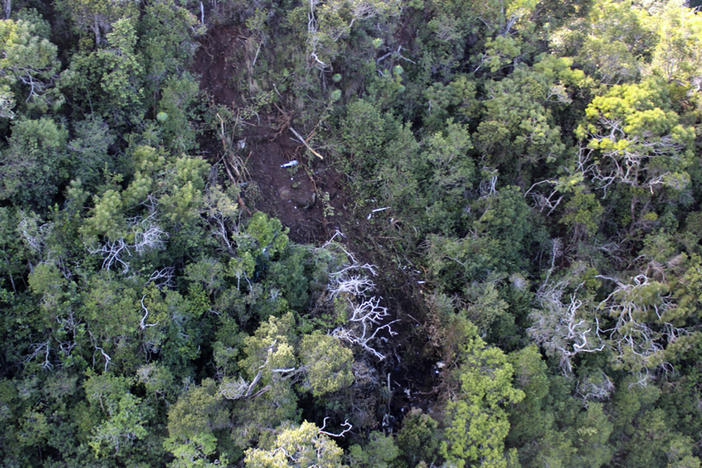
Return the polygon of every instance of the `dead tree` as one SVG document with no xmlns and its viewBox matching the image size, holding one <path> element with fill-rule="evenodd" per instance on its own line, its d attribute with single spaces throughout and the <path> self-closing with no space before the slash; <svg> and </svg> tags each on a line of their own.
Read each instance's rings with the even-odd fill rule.
<svg viewBox="0 0 702 468">
<path fill-rule="evenodd" d="M 153 324 L 146 323 L 147 317 L 148 319 L 149 312 L 148 308 L 147 308 L 144 303 L 144 299 L 147 297 L 144 295 L 141 299 L 141 301 L 140 301 L 142 309 L 144 313 L 140 321 L 140 330 L 144 330 L 149 327 L 153 327 L 158 325 L 158 322 L 152 323 Z"/>
<path fill-rule="evenodd" d="M 93 249 L 89 249 L 89 253 L 102 255 L 104 258 L 102 265 L 103 269 L 109 270 L 116 265 L 121 265 L 123 273 L 127 273 L 129 270 L 129 264 L 125 261 L 124 257 L 131 256 L 128 244 L 122 238 L 114 241 L 108 241 L 97 248 Z"/>
<path fill-rule="evenodd" d="M 524 197 L 530 195 L 534 202 L 534 207 L 542 213 L 547 210 L 546 216 L 550 216 L 557 208 L 560 204 L 564 197 L 560 180 L 549 179 L 551 180 L 543 180 L 535 183 L 524 193 Z M 546 183 L 549 188 L 548 188 L 541 192 L 535 189 L 539 188 Z"/>
<path fill-rule="evenodd" d="M 287 379 L 296 378 L 303 374 L 308 369 L 304 366 L 280 368 L 273 368 L 270 364 L 271 360 L 278 348 L 278 340 L 276 339 L 265 349 L 266 357 L 264 362 L 256 368 L 256 373 L 252 380 L 248 383 L 241 375 L 235 379 L 224 379 L 220 385 L 219 390 L 219 394 L 223 397 L 230 400 L 247 399 L 253 399 L 265 393 L 271 389 L 271 384 L 268 384 L 257 390 L 256 388 L 263 378 L 269 374 L 273 382 Z"/>
<path fill-rule="evenodd" d="M 349 304 L 351 315 L 348 319 L 348 325 L 336 328 L 332 333 L 333 336 L 359 346 L 373 355 L 380 360 L 385 359 L 385 355 L 380 352 L 374 347 L 376 338 L 383 342 L 388 342 L 387 338 L 378 334 L 386 330 L 391 337 L 398 334 L 392 330 L 391 326 L 396 320 L 384 323 L 390 315 L 385 307 L 379 305 L 381 299 L 374 296 L 359 303 L 355 303 L 349 299 Z"/>
<path fill-rule="evenodd" d="M 146 284 L 153 283 L 157 288 L 169 287 L 173 286 L 173 279 L 175 272 L 175 267 L 169 266 L 154 271 L 150 276 L 146 283 Z"/>
<path fill-rule="evenodd" d="M 601 371 L 593 376 L 589 376 L 579 382 L 576 391 L 579 396 L 585 401 L 598 400 L 607 400 L 614 390 L 615 388 L 614 384 L 608 375 Z"/>
<path fill-rule="evenodd" d="M 144 219 L 134 218 L 128 223 L 133 227 L 134 243 L 128 244 L 123 237 L 115 240 L 109 240 L 96 248 L 89 248 L 88 252 L 92 254 L 98 254 L 104 257 L 102 265 L 103 269 L 109 270 L 114 266 L 121 266 L 122 272 L 126 274 L 130 268 L 127 258 L 132 256 L 132 250 L 140 255 L 152 250 L 164 248 L 165 240 L 169 237 L 168 233 L 164 231 L 156 224 L 151 222 L 151 218 L 155 217 L 155 211 Z"/>
<path fill-rule="evenodd" d="M 17 225 L 17 231 L 20 235 L 21 238 L 34 253 L 39 253 L 43 252 L 45 245 L 45 241 L 53 228 L 53 223 L 47 223 L 39 224 L 40 218 L 34 215 L 30 216 L 24 215 Z"/>
<path fill-rule="evenodd" d="M 615 278 L 599 275 L 598 278 L 614 282 L 615 288 L 597 307 L 615 320 L 613 327 L 607 330 L 612 347 L 616 350 L 620 361 L 627 364 L 635 370 L 657 368 L 665 371 L 668 366 L 662 359 L 663 347 L 673 341 L 681 334 L 687 333 L 686 329 L 675 326 L 666 320 L 666 312 L 673 309 L 675 305 L 663 284 L 651 280 L 644 274 L 640 274 L 632 278 L 631 282 L 625 283 Z"/>
<path fill-rule="evenodd" d="M 622 149 L 602 151 L 598 152 L 590 148 L 581 146 L 578 152 L 577 166 L 583 176 L 587 176 L 602 190 L 605 197 L 612 184 L 617 183 L 648 189 L 652 195 L 655 189 L 667 185 L 678 186 L 682 188 L 688 183 L 673 172 L 657 173 L 652 167 L 651 160 L 665 158 L 671 161 L 680 161 L 685 148 L 684 144 L 675 140 L 672 135 L 664 135 L 657 139 L 646 140 L 634 135 L 626 135 L 623 129 L 625 124 L 618 120 L 601 117 L 599 122 L 611 131 L 607 134 L 589 135 L 596 141 L 601 141 L 606 138 L 614 142 L 625 139 L 629 142 Z"/>
<path fill-rule="evenodd" d="M 148 224 L 145 230 L 135 232 L 133 247 L 136 252 L 140 255 L 150 250 L 163 248 L 165 243 L 164 240 L 168 238 L 168 233 L 163 231 L 158 225 L 152 224 Z"/>
<path fill-rule="evenodd" d="M 335 337 L 360 347 L 380 360 L 385 359 L 385 355 L 378 350 L 378 342 L 387 342 L 389 337 L 398 335 L 391 327 L 398 320 L 390 320 L 391 316 L 386 307 L 380 305 L 382 298 L 372 294 L 375 289 L 375 284 L 370 276 L 376 276 L 375 267 L 367 263 L 363 264 L 359 263 L 351 253 L 339 245 L 346 258 L 346 265 L 336 272 L 330 275 L 330 281 L 327 288 L 331 299 L 343 298 L 347 305 L 347 323 L 333 330 L 331 334 Z"/>
<path fill-rule="evenodd" d="M 37 357 L 43 354 L 44 359 L 41 365 L 42 369 L 49 370 L 53 369 L 53 365 L 50 361 L 51 339 L 49 339 L 44 342 L 40 343 L 34 345 L 34 350 L 24 361 L 25 364 L 29 363 Z"/>
<path fill-rule="evenodd" d="M 110 363 L 112 359 L 101 346 L 98 346 L 97 341 L 92 333 L 93 332 L 88 331 L 89 336 L 95 350 L 100 352 L 105 361 L 104 366 L 104 372 L 107 372 Z M 95 351 L 93 354 L 93 367 L 96 364 L 95 359 Z"/>
<path fill-rule="evenodd" d="M 547 352 L 560 358 L 560 366 L 563 373 L 568 375 L 572 373 L 572 361 L 575 356 L 582 353 L 592 353 L 604 350 L 605 344 L 601 335 L 602 331 L 597 317 L 588 317 L 583 308 L 583 301 L 576 296 L 580 285 L 564 302 L 563 298 L 568 283 L 560 282 L 553 284 L 547 282 L 542 285 L 537 294 L 540 309 L 533 312 L 530 316 L 534 323 L 527 331 Z"/>
</svg>

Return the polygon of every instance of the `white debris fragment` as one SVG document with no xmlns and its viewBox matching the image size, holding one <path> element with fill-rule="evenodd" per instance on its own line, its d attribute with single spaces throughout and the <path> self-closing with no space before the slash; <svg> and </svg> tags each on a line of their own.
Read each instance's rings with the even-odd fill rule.
<svg viewBox="0 0 702 468">
<path fill-rule="evenodd" d="M 298 161 L 296 160 L 292 160 L 288 162 L 283 164 L 279 167 L 284 168 L 292 167 L 298 165 Z"/>
<path fill-rule="evenodd" d="M 388 207 L 384 207 L 382 208 L 378 208 L 373 210 L 368 214 L 367 219 L 369 220 L 371 219 L 373 214 L 379 212 L 385 211 L 386 210 L 390 208 Z"/>
</svg>

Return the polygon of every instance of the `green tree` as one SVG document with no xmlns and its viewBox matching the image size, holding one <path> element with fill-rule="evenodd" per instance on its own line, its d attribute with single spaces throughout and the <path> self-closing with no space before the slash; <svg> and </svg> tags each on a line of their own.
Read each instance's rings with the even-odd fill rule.
<svg viewBox="0 0 702 468">
<path fill-rule="evenodd" d="M 654 73 L 659 73 L 669 82 L 675 80 L 683 83 L 692 89 L 699 89 L 702 78 L 700 71 L 702 64 L 702 56 L 700 52 L 702 48 L 702 17 L 682 2 L 674 0 L 666 2 L 661 11 L 655 20 L 650 19 L 650 26 L 656 30 L 658 40 L 655 49 L 652 54 L 651 67 Z"/>
<path fill-rule="evenodd" d="M 61 11 L 66 12 L 68 16 L 72 21 L 76 28 L 82 31 L 93 33 L 95 40 L 95 44 L 97 47 L 101 46 L 107 33 L 114 27 L 114 23 L 121 18 L 135 17 L 139 11 L 135 4 L 127 3 L 117 0 L 55 0 L 57 5 Z"/>
<path fill-rule="evenodd" d="M 546 411 L 546 400 L 549 390 L 549 383 L 546 364 L 541 357 L 536 346 L 531 345 L 508 355 L 515 371 L 514 381 L 516 387 L 524 392 L 525 398 L 510 409 L 510 430 L 507 439 L 509 445 L 520 447 L 526 446 L 532 441 L 537 441 L 542 437 L 552 424 L 553 416 Z"/>
<path fill-rule="evenodd" d="M 626 82 L 635 82 L 640 76 L 645 65 L 649 60 L 657 41 L 655 30 L 649 26 L 652 22 L 649 13 L 643 8 L 638 7 L 635 2 L 604 0 L 596 2 L 590 10 L 586 25 L 587 30 L 582 32 L 582 40 L 577 52 L 586 72 L 605 84 L 610 85 Z"/>
<path fill-rule="evenodd" d="M 30 21 L 5 19 L 0 21 L 0 50 L 2 54 L 0 61 L 0 118 L 14 118 L 15 97 L 21 97 L 26 102 L 31 103 L 45 111 L 50 103 L 57 108 L 61 102 L 60 96 L 52 92 L 54 82 L 58 76 L 60 65 L 57 55 L 57 47 L 40 34 L 38 25 Z"/>
<path fill-rule="evenodd" d="M 0 199 L 9 200 L 20 206 L 30 206 L 39 209 L 46 209 L 57 193 L 60 184 L 66 181 L 69 167 L 66 149 L 68 133 L 65 128 L 50 118 L 44 117 L 37 120 L 26 119 L 16 120 L 11 127 L 12 133 L 9 140 L 9 146 L 5 151 L 3 160 L 0 164 L 2 169 L 0 177 Z"/>
<path fill-rule="evenodd" d="M 420 409 L 412 408 L 403 419 L 401 428 L 397 435 L 396 439 L 397 445 L 400 450 L 400 457 L 406 461 L 409 466 L 416 466 L 422 461 L 426 464 L 431 464 L 437 456 L 439 443 L 438 436 L 438 422 L 428 415 L 424 413 Z"/>
<path fill-rule="evenodd" d="M 91 114 L 87 119 L 79 121 L 74 124 L 74 136 L 68 143 L 67 147 L 71 156 L 71 178 L 80 180 L 84 188 L 91 189 L 95 187 L 101 182 L 104 173 L 117 172 L 118 164 L 116 156 L 112 154 L 110 147 L 115 143 L 116 137 L 109 127 L 99 115 Z"/>
<path fill-rule="evenodd" d="M 475 136 L 476 146 L 492 165 L 501 169 L 503 174 L 518 180 L 529 176 L 529 172 L 540 163 L 552 163 L 561 159 L 566 148 L 561 139 L 561 130 L 555 121 L 551 108 L 558 108 L 570 103 L 571 99 L 565 86 L 577 83 L 577 71 L 571 69 L 567 60 L 544 56 L 541 61 L 531 69 L 521 66 L 503 80 L 486 82 L 488 98 L 483 102 L 484 112 Z M 531 183 L 530 178 L 526 178 L 524 185 Z"/>
<path fill-rule="evenodd" d="M 350 464 L 365 467 L 370 467 L 387 468 L 393 465 L 393 461 L 397 458 L 400 453 L 395 443 L 392 435 L 385 435 L 379 432 L 375 431 L 370 434 L 368 443 L 364 446 L 354 445 L 350 447 L 349 452 Z"/>
<path fill-rule="evenodd" d="M 196 146 L 196 137 L 197 133 L 191 122 L 193 121 L 193 108 L 197 102 L 199 90 L 197 81 L 188 73 L 184 73 L 180 78 L 172 78 L 166 81 L 161 91 L 161 98 L 158 104 L 158 111 L 166 113 L 167 119 L 161 123 L 162 137 L 173 151 L 177 153 L 186 153 Z"/>
<path fill-rule="evenodd" d="M 213 466 L 220 461 L 226 463 L 226 459 L 217 456 L 217 438 L 214 431 L 228 427 L 229 423 L 228 412 L 223 407 L 221 398 L 217 396 L 217 385 L 212 379 L 204 379 L 200 385 L 194 385 L 180 396 L 177 402 L 171 406 L 168 412 L 168 436 L 164 441 L 164 447 L 174 456 L 173 467 L 200 467 Z"/>
<path fill-rule="evenodd" d="M 578 164 L 585 176 L 590 178 L 594 185 L 606 191 L 613 184 L 624 184 L 652 191 L 665 187 L 680 191 L 690 182 L 687 170 L 692 161 L 693 129 L 682 122 L 676 110 L 677 105 L 671 86 L 659 80 L 650 79 L 639 84 L 616 85 L 604 95 L 595 97 L 586 109 L 586 120 L 576 129 L 576 135 L 583 141 L 585 148 L 581 148 Z"/>
<path fill-rule="evenodd" d="M 88 284 L 83 303 L 83 309 L 81 315 L 85 321 L 90 335 L 92 345 L 100 363 L 95 367 L 109 369 L 112 365 L 131 374 L 140 363 L 139 354 L 137 349 L 138 341 L 136 334 L 139 327 L 141 313 L 136 291 L 118 280 L 111 271 L 103 271 L 92 278 Z"/>
<path fill-rule="evenodd" d="M 147 3 L 139 22 L 139 44 L 138 48 L 143 54 L 147 86 L 151 89 L 146 92 L 145 98 L 154 104 L 158 94 L 164 83 L 169 77 L 177 77 L 185 70 L 197 47 L 194 38 L 204 32 L 204 28 L 187 8 L 175 0 L 160 0 Z"/>
<path fill-rule="evenodd" d="M 431 175 L 425 187 L 426 195 L 427 227 L 433 231 L 438 230 L 446 233 L 459 232 L 465 223 L 465 208 L 468 204 L 468 194 L 472 188 L 475 178 L 475 165 L 473 159 L 469 156 L 469 152 L 473 147 L 467 127 L 455 123 L 449 119 L 446 123 L 445 132 L 434 134 L 427 138 L 423 156 L 428 163 Z"/>
<path fill-rule="evenodd" d="M 338 446 L 314 424 L 305 421 L 300 425 L 281 429 L 274 440 L 265 447 L 246 450 L 244 461 L 247 467 L 256 468 L 276 468 L 300 466 L 333 466 L 344 467 L 342 460 L 343 450 Z"/>
<path fill-rule="evenodd" d="M 300 359 L 306 370 L 306 379 L 315 397 L 321 396 L 327 393 L 338 391 L 352 384 L 353 380 L 352 366 L 353 362 L 353 354 L 350 349 L 342 346 L 338 339 L 331 336 L 317 333 L 303 336 L 300 345 Z"/>
<path fill-rule="evenodd" d="M 104 419 L 94 427 L 89 443 L 90 447 L 94 450 L 96 457 L 113 456 L 123 456 L 128 455 L 130 447 L 134 442 L 146 437 L 148 432 L 146 426 L 150 417 L 150 408 L 138 397 L 132 394 L 129 389 L 132 383 L 131 379 L 114 376 L 107 373 L 100 375 L 88 374 L 88 379 L 83 383 L 87 401 L 101 413 Z"/>
<path fill-rule="evenodd" d="M 107 45 L 92 52 L 84 52 L 73 55 L 68 69 L 62 72 L 58 86 L 86 113 L 98 113 L 113 127 L 122 127 L 139 123 L 144 117 L 143 85 L 144 72 L 140 57 L 136 49 L 137 36 L 133 19 L 121 18 L 112 24 L 112 31 L 106 34 Z"/>
<path fill-rule="evenodd" d="M 463 327 L 464 341 L 461 345 L 458 357 L 458 366 L 453 376 L 458 382 L 458 390 L 456 396 L 448 402 L 444 411 L 445 421 L 444 439 L 441 444 L 440 451 L 442 455 L 448 462 L 460 467 L 472 464 L 489 467 L 506 467 L 517 455 L 512 451 L 505 451 L 504 440 L 509 431 L 508 415 L 505 408 L 524 399 L 524 393 L 512 386 L 513 368 L 502 351 L 497 348 L 490 347 L 478 336 L 476 327 L 468 321 L 456 325 Z"/>
</svg>

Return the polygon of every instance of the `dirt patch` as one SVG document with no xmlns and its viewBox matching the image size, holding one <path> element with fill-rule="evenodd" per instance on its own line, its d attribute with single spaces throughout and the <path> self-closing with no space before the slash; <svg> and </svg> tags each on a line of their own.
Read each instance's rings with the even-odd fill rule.
<svg viewBox="0 0 702 468">
<path fill-rule="evenodd" d="M 249 177 L 246 183 L 244 199 L 249 210 L 259 210 L 276 217 L 286 226 L 290 228 L 290 237 L 294 242 L 313 243 L 327 241 L 335 229 L 339 229 L 347 211 L 342 188 L 340 184 L 341 178 L 326 161 L 308 159 L 305 148 L 294 136 L 285 125 L 281 125 L 280 112 L 269 115 L 260 115 L 257 124 L 246 126 L 237 144 L 245 162 Z M 214 102 L 234 109 L 245 104 L 234 81 L 244 70 L 246 59 L 244 50 L 247 39 L 247 30 L 231 25 L 214 25 L 201 40 L 192 69 L 201 76 L 200 88 L 207 92 Z M 223 150 L 216 138 L 209 138 L 201 144 L 210 159 L 218 160 Z"/>
<path fill-rule="evenodd" d="M 193 67 L 194 71 L 200 75 L 200 88 L 207 91 L 214 99 L 216 103 L 234 107 L 241 104 L 236 87 L 231 80 L 237 75 L 238 69 L 243 63 L 238 57 L 241 53 L 241 46 L 246 37 L 241 29 L 232 25 L 223 25 L 210 28 L 207 34 L 201 38 L 199 47 L 195 57 Z"/>
<path fill-rule="evenodd" d="M 334 230 L 340 228 L 341 220 L 335 207 L 333 215 L 328 208 L 341 200 L 338 196 L 342 191 L 338 183 L 339 177 L 325 165 L 318 164 L 312 169 L 305 153 L 305 147 L 292 139 L 289 133 L 284 130 L 280 132 L 267 127 L 255 127 L 248 131 L 244 139 L 244 144 L 251 147 L 247 163 L 253 187 L 247 190 L 247 199 L 253 208 L 267 213 L 280 219 L 283 224 L 290 228 L 290 238 L 297 242 L 316 243 L 328 240 Z M 325 208 L 325 193 L 329 194 L 329 201 Z"/>
</svg>

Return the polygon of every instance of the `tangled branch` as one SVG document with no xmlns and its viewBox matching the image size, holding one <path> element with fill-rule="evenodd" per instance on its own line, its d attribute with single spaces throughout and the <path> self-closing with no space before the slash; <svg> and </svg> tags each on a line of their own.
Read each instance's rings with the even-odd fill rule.
<svg viewBox="0 0 702 468">
<path fill-rule="evenodd" d="M 389 320 L 391 316 L 386 307 L 380 305 L 382 298 L 371 294 L 375 288 L 375 284 L 370 277 L 376 274 L 374 266 L 367 263 L 363 264 L 359 263 L 352 254 L 340 246 L 347 258 L 348 264 L 336 272 L 331 274 L 328 289 L 331 299 L 343 298 L 348 306 L 347 323 L 333 330 L 331 335 L 360 347 L 380 360 L 385 359 L 385 355 L 378 350 L 377 342 L 388 343 L 388 336 L 392 337 L 398 335 L 391 326 L 399 320 Z"/>
<path fill-rule="evenodd" d="M 604 350 L 605 344 L 601 336 L 602 331 L 597 316 L 594 320 L 586 318 L 582 310 L 583 302 L 577 296 L 579 285 L 565 302 L 562 298 L 568 284 L 561 282 L 553 284 L 546 282 L 541 287 L 537 293 L 537 299 L 541 307 L 540 311 L 535 311 L 530 315 L 534 323 L 527 331 L 546 351 L 556 355 L 560 358 L 560 366 L 565 375 L 572 373 L 572 359 L 577 355 L 583 353 L 592 353 Z"/>
</svg>

